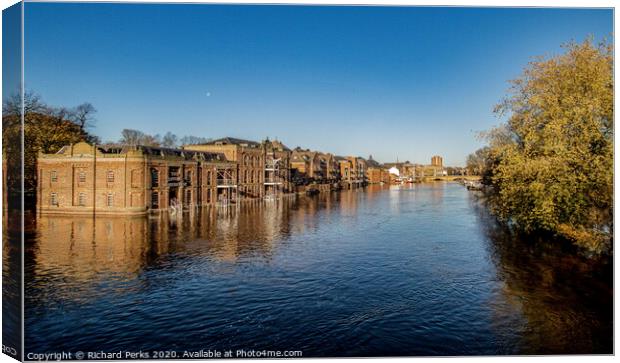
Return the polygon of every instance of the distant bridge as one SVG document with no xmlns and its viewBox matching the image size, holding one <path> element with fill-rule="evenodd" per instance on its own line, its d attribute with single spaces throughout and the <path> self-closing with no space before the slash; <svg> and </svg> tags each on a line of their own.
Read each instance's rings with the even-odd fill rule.
<svg viewBox="0 0 620 363">
<path fill-rule="evenodd" d="M 421 177 L 419 178 L 423 181 L 448 181 L 463 180 L 474 181 L 478 181 L 482 178 L 479 176 L 468 176 L 452 175 L 450 176 L 429 176 Z"/>
</svg>

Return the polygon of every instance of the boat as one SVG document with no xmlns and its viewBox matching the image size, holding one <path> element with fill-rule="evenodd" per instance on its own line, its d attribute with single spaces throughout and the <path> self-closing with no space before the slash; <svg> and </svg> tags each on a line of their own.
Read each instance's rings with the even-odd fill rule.
<svg viewBox="0 0 620 363">
<path fill-rule="evenodd" d="M 478 191 L 483 189 L 483 186 L 481 182 L 477 181 L 466 181 L 464 184 L 468 190 Z"/>
</svg>

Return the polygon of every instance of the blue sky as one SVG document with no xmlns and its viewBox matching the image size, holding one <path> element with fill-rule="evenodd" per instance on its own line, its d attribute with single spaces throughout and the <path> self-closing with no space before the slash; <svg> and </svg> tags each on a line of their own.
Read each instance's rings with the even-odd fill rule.
<svg viewBox="0 0 620 363">
<path fill-rule="evenodd" d="M 466 155 L 480 146 L 475 133 L 500 123 L 491 110 L 507 91 L 507 80 L 517 77 L 532 56 L 559 54 L 561 44 L 571 40 L 581 41 L 590 34 L 599 39 L 612 36 L 613 16 L 612 10 L 574 9 L 288 6 L 27 3 L 25 11 L 25 77 L 27 89 L 38 92 L 49 104 L 70 106 L 89 101 L 98 109 L 96 127 L 91 131 L 105 140 L 117 140 L 123 128 L 136 128 L 152 134 L 170 131 L 178 135 L 194 135 L 215 138 L 229 136 L 258 140 L 268 137 L 280 139 L 291 148 L 297 146 L 345 155 L 371 155 L 379 161 L 408 160 L 427 164 L 433 154 L 443 155 L 446 165 L 463 165 Z"/>
</svg>

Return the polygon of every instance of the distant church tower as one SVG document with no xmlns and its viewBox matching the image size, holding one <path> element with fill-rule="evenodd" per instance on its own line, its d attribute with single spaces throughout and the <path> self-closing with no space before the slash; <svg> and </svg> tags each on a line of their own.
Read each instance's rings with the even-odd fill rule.
<svg viewBox="0 0 620 363">
<path fill-rule="evenodd" d="M 443 160 L 441 156 L 435 155 L 436 156 L 432 156 L 431 160 L 431 164 L 432 166 L 443 167 Z"/>
</svg>

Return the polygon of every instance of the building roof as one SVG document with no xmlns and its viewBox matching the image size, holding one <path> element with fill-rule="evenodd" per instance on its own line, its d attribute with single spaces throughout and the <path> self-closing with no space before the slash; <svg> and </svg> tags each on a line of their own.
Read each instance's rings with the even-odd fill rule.
<svg viewBox="0 0 620 363">
<path fill-rule="evenodd" d="M 334 156 L 332 154 L 328 153 L 319 153 L 318 155 L 320 160 L 326 162 L 327 162 L 331 159 L 332 161 L 334 158 Z"/>
<path fill-rule="evenodd" d="M 268 138 L 262 142 L 274 150 L 279 151 L 291 151 L 288 147 L 278 140 L 269 140 Z"/>
<path fill-rule="evenodd" d="M 310 157 L 308 152 L 298 151 L 294 150 L 291 156 L 291 161 L 307 161 L 311 160 L 311 157 Z"/>
<path fill-rule="evenodd" d="M 314 158 L 319 153 L 312 151 L 306 150 L 302 150 L 298 148 L 296 148 L 292 153 L 292 157 L 295 158 L 304 158 L 305 160 L 309 160 Z"/>
<path fill-rule="evenodd" d="M 381 164 L 375 160 L 371 158 L 370 158 L 366 160 L 366 162 L 367 166 L 372 167 L 381 167 Z"/>
<path fill-rule="evenodd" d="M 245 147 L 260 147 L 261 144 L 257 142 L 249 140 L 242 139 L 230 137 L 226 137 L 214 140 L 205 143 L 202 145 L 237 145 Z"/>
<path fill-rule="evenodd" d="M 205 161 L 228 161 L 223 153 L 219 153 L 202 151 L 198 151 L 183 149 L 170 148 L 147 146 L 139 145 L 134 148 L 142 151 L 144 155 L 165 156 L 172 156 L 181 157 L 187 160 L 191 159 Z"/>
<path fill-rule="evenodd" d="M 116 144 L 111 145 L 97 145 L 97 152 L 105 155 L 126 154 L 133 151 L 139 151 L 144 155 L 162 157 L 173 157 L 182 158 L 186 160 L 211 161 L 228 161 L 223 153 L 189 150 L 154 146 L 140 145 Z M 56 154 L 61 155 L 66 155 L 76 151 L 76 148 L 80 148 L 81 152 L 87 150 L 91 154 L 93 145 L 83 142 L 72 145 L 67 145 L 61 148 Z"/>
</svg>

